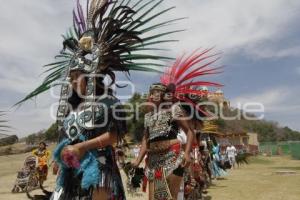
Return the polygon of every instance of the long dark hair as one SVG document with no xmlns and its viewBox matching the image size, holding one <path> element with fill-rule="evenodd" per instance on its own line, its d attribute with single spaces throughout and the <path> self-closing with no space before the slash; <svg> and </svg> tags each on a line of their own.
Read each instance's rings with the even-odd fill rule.
<svg viewBox="0 0 300 200">
<path fill-rule="evenodd" d="M 82 103 L 83 99 L 79 96 L 75 90 L 73 88 L 72 95 L 68 98 L 68 102 L 71 106 L 70 110 L 71 109 L 74 110 L 78 108 L 78 106 Z M 103 77 L 96 77 L 96 96 L 100 96 L 104 94 L 105 88 L 106 87 L 104 83 L 103 82 Z M 108 95 L 113 95 L 113 93 L 112 89 L 109 88 L 107 91 L 108 93 Z M 84 78 L 87 83 L 88 79 L 87 76 L 86 78 L 85 76 Z"/>
</svg>

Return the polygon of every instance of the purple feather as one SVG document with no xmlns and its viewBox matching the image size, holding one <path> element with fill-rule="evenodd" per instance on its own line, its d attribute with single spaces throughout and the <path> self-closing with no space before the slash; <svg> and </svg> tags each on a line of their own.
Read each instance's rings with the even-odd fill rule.
<svg viewBox="0 0 300 200">
<path fill-rule="evenodd" d="M 89 2 L 90 4 L 89 0 L 87 0 L 86 13 L 87 17 L 88 16 L 89 10 Z"/>
<path fill-rule="evenodd" d="M 76 14 L 75 10 L 73 10 L 73 17 L 76 24 L 78 28 L 80 34 L 83 33 L 82 26 L 81 28 L 81 23 L 78 18 Z"/>
<path fill-rule="evenodd" d="M 83 32 L 84 31 L 86 31 L 86 27 L 85 18 L 83 13 L 83 9 L 81 5 L 79 0 L 77 0 L 77 8 L 78 16 L 80 20 Z"/>
</svg>

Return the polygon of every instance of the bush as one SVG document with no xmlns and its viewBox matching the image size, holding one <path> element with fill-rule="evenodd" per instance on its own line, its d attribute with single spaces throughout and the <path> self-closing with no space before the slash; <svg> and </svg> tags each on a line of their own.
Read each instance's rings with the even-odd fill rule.
<svg viewBox="0 0 300 200">
<path fill-rule="evenodd" d="M 15 144 L 17 141 L 18 143 L 18 137 L 15 135 L 11 135 L 13 136 L 9 136 L 5 138 L 0 139 L 0 146 L 3 146 Z"/>
</svg>

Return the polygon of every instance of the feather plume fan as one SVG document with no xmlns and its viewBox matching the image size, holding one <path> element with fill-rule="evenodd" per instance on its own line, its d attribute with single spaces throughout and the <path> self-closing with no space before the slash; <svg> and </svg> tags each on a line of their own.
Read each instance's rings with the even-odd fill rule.
<svg viewBox="0 0 300 200">
<path fill-rule="evenodd" d="M 205 49 L 201 51 L 197 50 L 191 54 L 187 56 L 183 55 L 181 57 L 177 58 L 173 65 L 169 67 L 161 77 L 160 80 L 161 83 L 167 86 L 171 84 L 175 86 L 175 97 L 179 100 L 191 104 L 195 107 L 201 112 L 207 116 L 209 115 L 203 110 L 200 107 L 196 106 L 197 102 L 191 97 L 200 96 L 207 96 L 209 92 L 205 90 L 201 90 L 200 88 L 205 87 L 222 87 L 223 85 L 213 82 L 207 81 L 203 81 L 197 80 L 201 77 L 221 73 L 222 67 L 216 67 L 212 66 L 219 58 L 220 53 L 211 54 L 212 48 L 208 49 Z"/>
<path fill-rule="evenodd" d="M 158 44 L 178 41 L 165 38 L 167 36 L 184 30 L 176 30 L 162 31 L 161 27 L 169 26 L 174 22 L 184 19 L 178 18 L 165 21 L 158 21 L 161 15 L 165 14 L 174 9 L 175 7 L 159 10 L 158 9 L 165 0 L 118 0 L 114 1 L 108 0 L 86 0 L 86 9 L 84 9 L 79 0 L 75 0 L 77 1 L 76 7 L 73 11 L 73 26 L 63 36 L 64 40 L 63 44 L 64 48 L 56 57 L 56 61 L 45 66 L 47 75 L 43 82 L 33 91 L 15 105 L 18 105 L 48 90 L 52 87 L 58 85 L 54 82 L 65 80 L 67 76 L 72 60 L 77 55 L 80 50 L 79 42 L 82 37 L 88 35 L 92 37 L 94 42 L 100 49 L 99 56 L 99 61 L 97 69 L 97 73 L 108 75 L 114 80 L 115 78 L 114 71 L 122 71 L 128 73 L 130 71 L 163 72 L 163 61 L 173 59 L 173 58 L 157 55 L 157 51 L 164 50 L 154 47 Z"/>
</svg>

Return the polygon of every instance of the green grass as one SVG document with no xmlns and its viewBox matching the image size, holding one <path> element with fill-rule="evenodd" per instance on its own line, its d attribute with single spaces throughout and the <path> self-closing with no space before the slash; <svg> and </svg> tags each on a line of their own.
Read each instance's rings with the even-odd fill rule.
<svg viewBox="0 0 300 200">
<path fill-rule="evenodd" d="M 285 166 L 280 166 L 278 167 L 271 167 L 272 169 L 285 170 L 299 170 L 300 172 L 300 165 L 299 167 Z"/>
<path fill-rule="evenodd" d="M 263 157 L 259 156 L 257 157 L 250 157 L 249 162 L 251 164 L 257 164 L 270 165 L 274 163 L 274 161 L 272 161 L 266 157 Z"/>
</svg>

